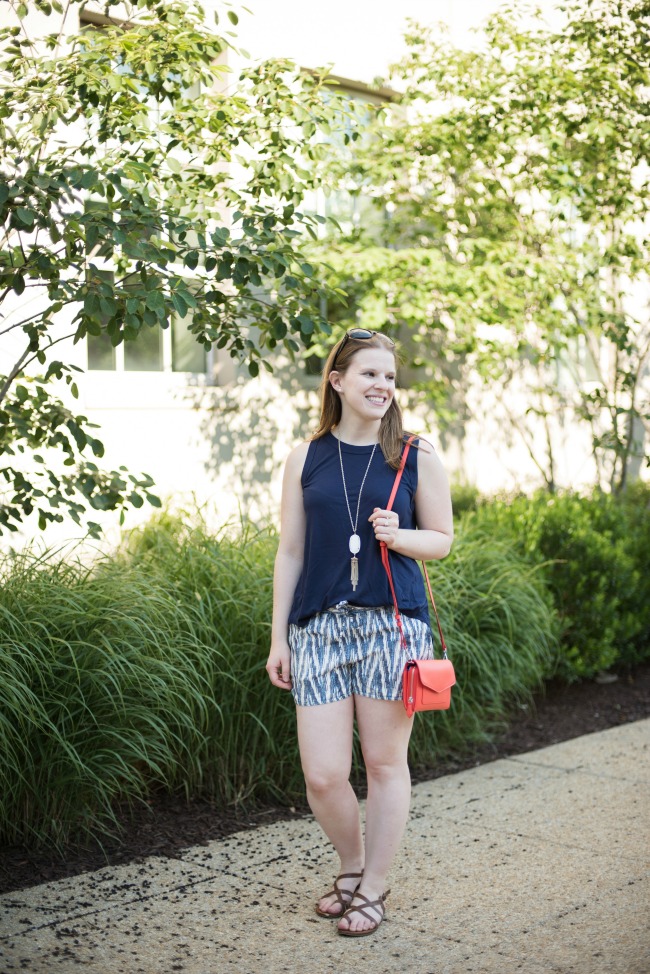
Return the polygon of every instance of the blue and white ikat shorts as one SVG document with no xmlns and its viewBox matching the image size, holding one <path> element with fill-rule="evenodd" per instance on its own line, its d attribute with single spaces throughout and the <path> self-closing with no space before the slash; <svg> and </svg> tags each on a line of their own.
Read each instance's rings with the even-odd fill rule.
<svg viewBox="0 0 650 974">
<path fill-rule="evenodd" d="M 430 627 L 421 620 L 401 615 L 408 649 L 402 648 L 392 606 L 365 608 L 342 602 L 337 605 L 312 617 L 304 627 L 291 624 L 288 629 L 291 654 L 292 693 L 297 706 L 312 706 L 339 701 L 354 695 L 389 701 L 400 701 L 402 692 L 402 675 L 405 663 L 410 658 L 426 659 L 433 658 L 433 645 Z"/>
</svg>

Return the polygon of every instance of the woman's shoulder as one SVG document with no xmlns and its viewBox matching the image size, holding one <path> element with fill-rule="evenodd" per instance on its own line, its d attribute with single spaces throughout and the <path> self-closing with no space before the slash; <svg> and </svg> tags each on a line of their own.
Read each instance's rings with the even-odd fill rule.
<svg viewBox="0 0 650 974">
<path fill-rule="evenodd" d="M 420 475 L 432 475 L 442 471 L 442 462 L 433 443 L 434 437 L 426 432 L 425 434 L 418 434 L 414 442 L 418 448 L 412 452 L 415 454 L 414 459 Z"/>
<path fill-rule="evenodd" d="M 433 437 L 427 433 L 425 434 L 418 434 L 416 442 L 419 449 L 424 453 L 431 455 L 435 455 L 436 451 L 432 441 Z"/>
<path fill-rule="evenodd" d="M 417 456 L 417 466 L 419 479 L 424 478 L 424 482 L 446 483 L 446 476 L 443 463 L 433 443 L 434 437 L 427 434 L 419 436 L 417 442 L 418 448 L 415 452 Z"/>
<path fill-rule="evenodd" d="M 292 449 L 287 458 L 285 468 L 289 474 L 296 474 L 300 477 L 305 470 L 313 463 L 316 456 L 319 445 L 323 442 L 323 438 L 315 439 L 311 438 L 300 443 Z"/>
<path fill-rule="evenodd" d="M 404 442 L 411 440 L 413 446 L 417 448 L 415 452 L 417 456 L 421 452 L 432 455 L 436 452 L 432 442 L 431 442 L 434 438 L 427 433 L 423 434 L 419 433 L 412 433 L 405 431 L 404 434 Z"/>
<path fill-rule="evenodd" d="M 303 465 L 307 457 L 312 440 L 304 440 L 292 449 L 287 458 L 285 466 L 293 468 Z"/>
</svg>

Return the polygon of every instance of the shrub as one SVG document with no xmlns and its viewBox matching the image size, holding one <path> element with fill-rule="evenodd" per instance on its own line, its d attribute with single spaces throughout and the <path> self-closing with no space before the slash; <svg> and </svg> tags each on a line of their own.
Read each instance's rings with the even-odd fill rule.
<svg viewBox="0 0 650 974">
<path fill-rule="evenodd" d="M 624 530 L 624 538 L 626 550 L 634 560 L 636 576 L 635 583 L 620 595 L 626 612 L 634 617 L 635 621 L 633 636 L 620 647 L 620 662 L 630 666 L 650 658 L 650 484 L 638 481 L 630 485 L 619 501 L 625 513 Z"/>
<path fill-rule="evenodd" d="M 456 483 L 451 485 L 452 508 L 455 516 L 458 517 L 462 516 L 465 512 L 476 509 L 481 500 L 481 496 L 476 486 L 465 484 Z"/>
<path fill-rule="evenodd" d="M 509 537 L 533 563 L 543 564 L 561 622 L 561 650 L 557 674 L 569 681 L 593 675 L 616 664 L 630 665 L 650 656 L 650 574 L 647 569 L 650 538 L 650 509 L 647 503 L 647 492 L 638 489 L 625 500 L 598 493 L 590 497 L 539 494 L 531 498 L 518 497 L 509 503 L 498 501 L 485 504 L 467 518 L 491 533 L 492 537 Z"/>
</svg>

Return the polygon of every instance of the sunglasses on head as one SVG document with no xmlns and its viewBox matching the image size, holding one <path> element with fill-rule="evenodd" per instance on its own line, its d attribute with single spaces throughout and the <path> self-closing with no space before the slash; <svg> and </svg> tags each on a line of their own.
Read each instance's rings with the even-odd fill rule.
<svg viewBox="0 0 650 974">
<path fill-rule="evenodd" d="M 395 346 L 394 340 L 387 335 L 383 333 L 371 330 L 360 328 L 354 328 L 347 331 L 340 346 L 337 351 L 333 362 L 331 371 L 335 370 L 337 360 L 342 350 L 345 346 L 349 339 L 360 340 L 370 339 L 375 336 L 380 335 L 389 342 L 391 347 Z"/>
</svg>

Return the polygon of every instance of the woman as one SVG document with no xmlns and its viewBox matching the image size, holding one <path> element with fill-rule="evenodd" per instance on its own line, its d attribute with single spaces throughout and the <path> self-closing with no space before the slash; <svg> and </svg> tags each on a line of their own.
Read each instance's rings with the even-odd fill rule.
<svg viewBox="0 0 650 974">
<path fill-rule="evenodd" d="M 275 565 L 272 644 L 266 669 L 274 686 L 292 691 L 297 707 L 298 741 L 310 808 L 340 857 L 340 871 L 332 890 L 320 899 L 315 909 L 320 916 L 338 919 L 338 933 L 355 938 L 376 932 L 384 916 L 385 880 L 407 822 L 411 787 L 406 755 L 412 726 L 401 701 L 401 677 L 406 657 L 399 641 L 389 586 L 380 558 L 380 541 L 387 544 L 410 656 L 431 659 L 433 651 L 424 583 L 416 559 L 441 559 L 448 554 L 454 532 L 448 481 L 432 446 L 421 440 L 411 449 L 392 511 L 386 510 L 404 442 L 401 412 L 395 399 L 396 353 L 394 341 L 380 333 L 354 328 L 332 349 L 324 369 L 320 426 L 310 441 L 301 444 L 288 456 L 283 481 L 280 541 Z M 358 803 L 349 780 L 355 714 L 368 782 L 365 841 L 362 835 Z"/>
</svg>

